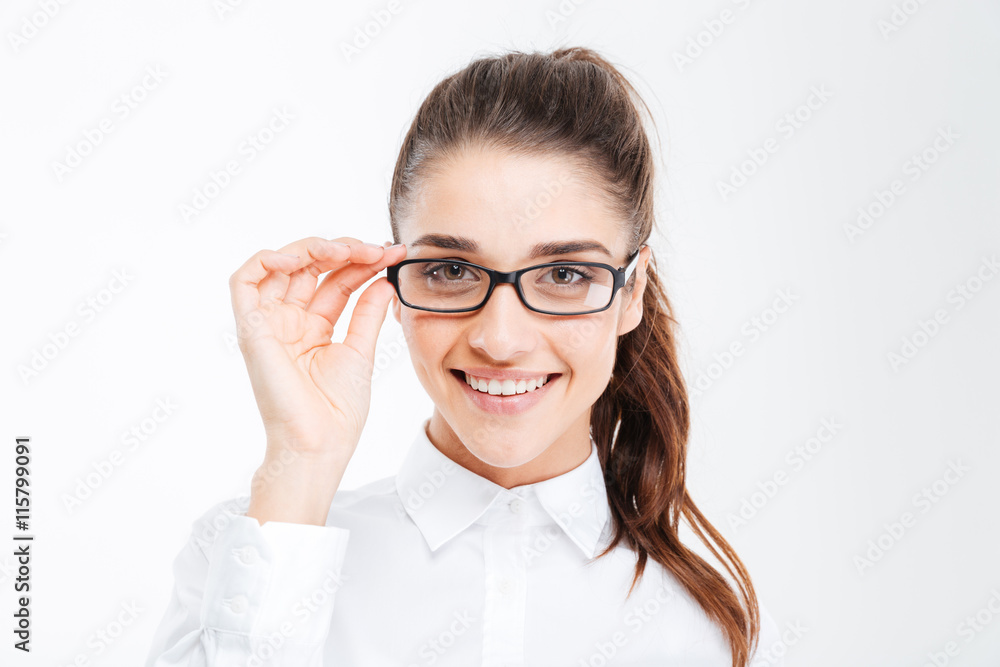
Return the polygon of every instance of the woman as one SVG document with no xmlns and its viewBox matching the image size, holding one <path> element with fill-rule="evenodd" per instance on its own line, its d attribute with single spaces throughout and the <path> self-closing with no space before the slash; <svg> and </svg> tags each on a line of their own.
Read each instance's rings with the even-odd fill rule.
<svg viewBox="0 0 1000 667">
<path fill-rule="evenodd" d="M 570 47 L 547 54 L 517 52 L 478 60 L 441 82 L 424 101 L 403 142 L 388 199 L 394 244 L 387 248 L 350 239 L 308 238 L 254 255 L 230 279 L 239 339 L 267 436 L 266 459 L 253 478 L 250 495 L 221 503 L 201 517 L 176 562 L 174 595 L 158 631 L 147 665 L 530 665 L 534 666 L 661 665 L 777 665 L 784 647 L 768 614 L 760 614 L 751 580 L 736 554 L 698 510 L 684 488 L 688 403 L 675 349 L 674 322 L 647 243 L 654 225 L 652 153 L 628 81 L 591 50 Z M 415 437 L 399 474 L 355 490 L 337 490 L 368 416 L 376 339 L 390 301 L 419 380 L 436 406 Z M 736 583 L 681 543 L 677 532 L 682 515 Z M 384 269 L 388 270 L 359 296 L 343 344 L 329 341 L 350 294 Z"/>
</svg>

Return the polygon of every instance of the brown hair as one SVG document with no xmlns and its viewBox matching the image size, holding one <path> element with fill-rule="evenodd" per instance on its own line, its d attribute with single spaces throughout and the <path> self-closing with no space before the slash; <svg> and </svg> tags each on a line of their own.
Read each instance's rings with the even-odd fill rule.
<svg viewBox="0 0 1000 667">
<path fill-rule="evenodd" d="M 649 238 L 654 226 L 654 160 L 634 98 L 645 104 L 635 89 L 614 66 L 590 49 L 575 47 L 544 53 L 513 52 L 478 59 L 437 84 L 422 103 L 403 141 L 394 172 L 388 202 L 394 242 L 399 242 L 399 220 L 409 212 L 421 179 L 466 147 L 492 147 L 520 154 L 560 154 L 585 167 L 586 175 L 601 188 L 620 216 L 630 240 L 627 257 Z M 656 273 L 655 255 L 650 257 L 640 325 L 619 338 L 611 382 L 592 408 L 591 425 L 605 477 L 613 525 L 613 539 L 599 558 L 623 542 L 638 555 L 629 596 L 642 576 L 648 557 L 659 563 L 676 578 L 729 639 L 734 667 L 746 667 L 759 635 L 759 609 L 749 574 L 733 549 L 694 504 L 685 487 L 685 466 L 689 421 L 687 389 L 679 366 L 672 309 Z M 738 597 L 722 574 L 681 542 L 678 532 L 681 515 L 738 585 Z M 634 274 L 625 289 L 629 294 L 636 284 Z"/>
</svg>

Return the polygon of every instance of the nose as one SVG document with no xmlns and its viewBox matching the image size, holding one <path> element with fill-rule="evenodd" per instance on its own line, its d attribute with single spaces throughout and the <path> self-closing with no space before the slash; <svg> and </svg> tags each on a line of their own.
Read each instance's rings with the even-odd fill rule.
<svg viewBox="0 0 1000 667">
<path fill-rule="evenodd" d="M 520 299 L 513 284 L 497 284 L 485 305 L 474 313 L 469 325 L 469 345 L 479 349 L 491 359 L 503 360 L 534 349 L 537 333 L 537 317 L 542 315 L 527 309 Z"/>
</svg>

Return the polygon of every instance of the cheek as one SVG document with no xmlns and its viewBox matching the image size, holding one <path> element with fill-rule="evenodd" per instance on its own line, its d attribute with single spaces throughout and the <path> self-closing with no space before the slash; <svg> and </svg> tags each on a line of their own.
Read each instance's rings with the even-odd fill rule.
<svg viewBox="0 0 1000 667">
<path fill-rule="evenodd" d="M 613 364 L 617 341 L 614 331 L 615 319 L 610 317 L 593 317 L 568 320 L 557 323 L 556 334 L 552 339 L 560 355 L 576 372 L 603 373 L 606 365 L 609 369 Z"/>
<path fill-rule="evenodd" d="M 431 365 L 440 360 L 452 346 L 458 330 L 453 324 L 442 318 L 431 315 L 416 314 L 410 309 L 405 309 L 409 312 L 404 312 L 401 325 L 411 356 L 414 360 L 420 359 Z"/>
</svg>

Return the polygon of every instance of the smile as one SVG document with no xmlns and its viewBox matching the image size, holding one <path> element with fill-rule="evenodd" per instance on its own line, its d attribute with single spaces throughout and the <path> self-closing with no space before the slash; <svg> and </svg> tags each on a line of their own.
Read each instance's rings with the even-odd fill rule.
<svg viewBox="0 0 1000 667">
<path fill-rule="evenodd" d="M 550 393 L 550 387 L 557 382 L 562 374 L 552 374 L 535 378 L 501 381 L 494 379 L 477 378 L 457 369 L 453 369 L 451 373 L 461 385 L 463 393 L 470 398 L 471 402 L 481 410 L 495 414 L 514 415 L 525 412 L 534 406 Z M 474 381 L 477 387 L 471 386 Z M 541 386 L 537 383 L 541 379 Z"/>
<path fill-rule="evenodd" d="M 464 372 L 466 382 L 475 390 L 492 395 L 508 395 L 521 394 L 542 387 L 552 375 L 545 375 L 534 378 L 515 380 L 510 379 L 502 380 L 478 377 Z"/>
</svg>

